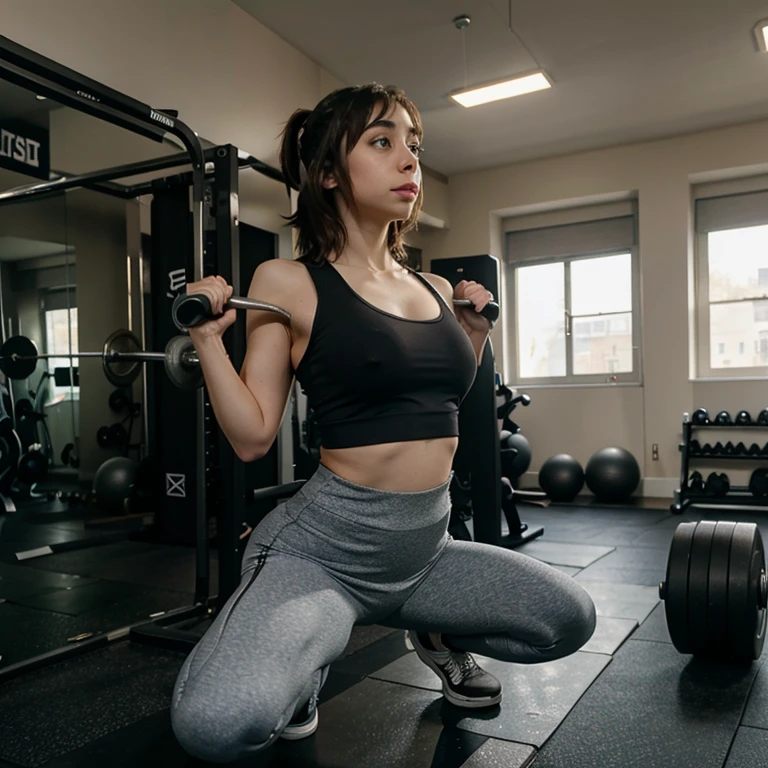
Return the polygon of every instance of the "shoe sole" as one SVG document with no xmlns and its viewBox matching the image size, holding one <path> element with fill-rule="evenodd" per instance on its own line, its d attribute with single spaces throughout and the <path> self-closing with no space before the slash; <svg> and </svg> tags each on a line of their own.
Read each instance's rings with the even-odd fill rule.
<svg viewBox="0 0 768 768">
<path fill-rule="evenodd" d="M 417 655 L 438 677 L 441 681 L 442 685 L 442 692 L 444 697 L 449 703 L 462 708 L 466 708 L 475 709 L 492 707 L 500 703 L 502 699 L 502 692 L 492 697 L 479 698 L 475 697 L 464 697 L 453 692 L 450 688 L 443 673 L 433 660 L 427 655 L 422 652 L 420 644 L 415 643 L 411 638 L 411 642 Z"/>
<path fill-rule="evenodd" d="M 314 734 L 318 727 L 319 717 L 317 709 L 315 709 L 313 718 L 305 723 L 299 725 L 287 726 L 280 735 L 280 738 L 288 741 L 304 739 Z"/>
</svg>

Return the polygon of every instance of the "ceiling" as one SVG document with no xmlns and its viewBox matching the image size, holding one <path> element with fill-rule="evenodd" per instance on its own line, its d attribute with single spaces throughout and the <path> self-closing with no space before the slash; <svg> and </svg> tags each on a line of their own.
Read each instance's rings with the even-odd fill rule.
<svg viewBox="0 0 768 768">
<path fill-rule="evenodd" d="M 766 0 L 511 0 L 444 0 L 232 0 L 252 16 L 340 80 L 352 84 L 374 81 L 401 86 L 420 108 L 425 128 L 424 164 L 447 175 L 529 159 L 670 136 L 768 117 L 768 55 L 759 53 L 751 29 L 768 15 Z M 465 86 L 463 43 L 466 47 L 466 83 L 471 86 L 530 72 L 541 65 L 553 82 L 553 89 L 466 110 L 452 101 L 447 94 Z M 465 32 L 456 31 L 451 19 L 460 14 L 469 14 L 473 22 Z"/>
</svg>

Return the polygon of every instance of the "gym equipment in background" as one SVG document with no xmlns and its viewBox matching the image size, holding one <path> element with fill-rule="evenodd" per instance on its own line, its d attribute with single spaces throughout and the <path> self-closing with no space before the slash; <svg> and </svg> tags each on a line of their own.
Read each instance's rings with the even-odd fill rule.
<svg viewBox="0 0 768 768">
<path fill-rule="evenodd" d="M 680 652 L 719 661 L 726 659 L 749 662 L 760 657 L 765 638 L 768 593 L 763 542 L 758 527 L 752 523 L 702 521 L 681 523 L 674 534 L 669 553 L 665 581 L 659 585 L 659 594 L 664 603 L 668 629 L 675 648 Z"/>
<path fill-rule="evenodd" d="M 542 490 L 553 502 L 572 502 L 584 486 L 585 477 L 583 468 L 577 460 L 568 454 L 557 454 L 545 460 L 539 472 L 539 484 Z"/>
<path fill-rule="evenodd" d="M 617 447 L 608 447 L 596 451 L 588 461 L 585 471 L 585 480 L 588 487 L 599 501 L 619 503 L 627 501 L 638 486 L 641 478 L 640 468 L 634 456 L 625 449 Z"/>
<path fill-rule="evenodd" d="M 452 517 L 456 529 L 462 529 L 468 537 L 469 532 L 462 518 L 472 515 L 472 537 L 475 541 L 508 547 L 514 547 L 543 533 L 543 527 L 530 528 L 520 520 L 516 504 L 519 500 L 546 500 L 546 496 L 540 493 L 515 491 L 510 493 L 511 486 L 502 482 L 500 429 L 506 428 L 513 433 L 520 431 L 517 426 L 510 428 L 503 422 L 513 408 L 530 400 L 524 395 L 505 414 L 497 401 L 497 387 L 501 384 L 496 377 L 492 343 L 490 339 L 486 343 L 473 386 L 462 402 L 459 412 L 459 444 L 454 460 L 454 480 L 451 487 Z M 432 272 L 447 279 L 453 287 L 463 280 L 475 281 L 486 287 L 497 300 L 499 296 L 499 263 L 497 257 L 487 254 L 472 256 L 431 260 L 430 267 Z M 502 514 L 509 530 L 509 535 L 502 534 Z M 513 459 L 512 454 L 507 454 L 507 459 Z"/>
<path fill-rule="evenodd" d="M 0 346 L 0 370 L 11 379 L 26 379 L 34 373 L 38 360 L 54 357 L 77 358 L 101 358 L 106 378 L 118 387 L 126 386 L 134 381 L 140 374 L 139 363 L 161 360 L 165 364 L 166 374 L 177 387 L 187 390 L 202 388 L 203 378 L 196 352 L 190 339 L 185 336 L 177 336 L 169 340 L 164 353 L 142 351 L 139 340 L 128 330 L 118 330 L 108 337 L 101 352 L 91 352 L 39 354 L 33 340 L 23 336 L 13 336 Z"/>
<path fill-rule="evenodd" d="M 135 460 L 122 456 L 118 456 L 107 460 L 100 465 L 95 474 L 93 482 L 93 494 L 100 508 L 107 512 L 115 514 L 122 514 L 127 512 L 127 503 L 132 494 L 139 465 Z"/>
<path fill-rule="evenodd" d="M 672 512 L 679 514 L 692 506 L 703 505 L 768 507 L 768 493 L 762 492 L 768 472 L 762 468 L 754 469 L 747 486 L 732 484 L 726 472 L 710 470 L 704 482 L 702 472 L 690 472 L 692 462 L 699 461 L 709 465 L 721 463 L 745 462 L 758 463 L 768 459 L 768 442 L 761 447 L 760 442 L 751 442 L 748 448 L 745 441 L 738 442 L 718 440 L 702 444 L 693 435 L 699 430 L 741 432 L 768 429 L 768 409 L 763 409 L 754 420 L 746 409 L 738 411 L 736 418 L 732 421 L 727 411 L 720 411 L 713 421 L 702 421 L 700 414 L 706 409 L 700 408 L 690 414 L 684 412 L 682 426 L 682 441 L 679 446 L 681 455 L 680 484 L 670 508 Z"/>
<path fill-rule="evenodd" d="M 502 476 L 507 478 L 514 483 L 528 470 L 532 457 L 531 447 L 529 442 L 521 432 L 513 433 L 503 428 L 500 434 L 500 443 Z"/>
</svg>

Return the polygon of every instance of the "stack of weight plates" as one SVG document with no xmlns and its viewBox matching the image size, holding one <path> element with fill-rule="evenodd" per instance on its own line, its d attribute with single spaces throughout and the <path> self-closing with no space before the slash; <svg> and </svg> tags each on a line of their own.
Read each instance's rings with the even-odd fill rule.
<svg viewBox="0 0 768 768">
<path fill-rule="evenodd" d="M 660 596 L 665 602 L 665 613 L 671 640 L 679 652 L 697 656 L 729 660 L 754 660 L 760 656 L 764 644 L 766 625 L 766 574 L 763 542 L 757 526 L 752 523 L 702 521 L 683 523 L 677 527 L 670 549 L 665 582 L 660 585 Z"/>
</svg>

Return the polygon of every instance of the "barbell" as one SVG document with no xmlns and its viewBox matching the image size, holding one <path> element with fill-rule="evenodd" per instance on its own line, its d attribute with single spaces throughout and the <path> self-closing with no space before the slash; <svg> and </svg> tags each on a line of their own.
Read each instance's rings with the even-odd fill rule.
<svg viewBox="0 0 768 768">
<path fill-rule="evenodd" d="M 71 359 L 88 358 L 100 358 L 106 378 L 117 387 L 127 386 L 139 376 L 141 362 L 163 361 L 168 376 L 175 385 L 184 390 L 197 389 L 203 385 L 203 377 L 197 353 L 190 338 L 185 336 L 176 336 L 170 339 L 164 352 L 147 352 L 142 350 L 140 342 L 132 332 L 125 330 L 117 330 L 108 337 L 101 352 L 55 353 L 39 354 L 35 343 L 25 336 L 13 336 L 0 346 L 0 369 L 9 379 L 27 379 L 35 370 L 40 359 L 61 358 Z"/>
<path fill-rule="evenodd" d="M 0 369 L 9 379 L 26 379 L 34 372 L 39 360 L 53 358 L 101 358 L 106 378 L 117 387 L 126 386 L 134 381 L 139 373 L 139 364 L 152 361 L 162 361 L 169 377 L 174 384 L 183 389 L 198 389 L 204 382 L 198 355 L 191 340 L 185 336 L 174 336 L 167 344 L 164 352 L 147 352 L 142 350 L 140 343 L 134 334 L 126 330 L 119 330 L 109 336 L 100 352 L 57 353 L 40 354 L 32 340 L 23 336 L 10 337 L 0 348 Z M 212 316 L 210 300 L 204 295 L 194 294 L 188 295 L 182 294 L 176 297 L 172 307 L 172 316 L 177 326 L 184 329 L 198 325 Z M 267 311 L 276 313 L 290 319 L 291 313 L 275 305 L 244 297 L 231 297 L 224 308 Z M 499 304 L 490 301 L 480 313 L 493 325 L 499 316 Z M 473 302 L 468 299 L 453 299 L 455 306 L 473 306 Z"/>
<path fill-rule="evenodd" d="M 207 296 L 200 294 L 180 294 L 174 301 L 172 308 L 173 319 L 177 326 L 182 329 L 191 328 L 204 322 L 213 316 L 210 302 Z M 260 310 L 274 312 L 291 320 L 291 313 L 281 307 L 250 298 L 232 296 L 225 305 L 224 309 Z M 498 319 L 500 312 L 499 304 L 495 302 L 489 302 L 479 314 L 487 318 L 492 326 Z M 474 305 L 470 299 L 453 299 L 454 306 L 469 307 Z"/>
<path fill-rule="evenodd" d="M 659 585 L 659 595 L 664 602 L 668 630 L 675 648 L 682 653 L 721 660 L 752 661 L 761 655 L 765 638 L 768 597 L 764 548 L 760 531 L 754 523 L 702 521 L 681 523 L 675 531 L 669 553 L 665 581 Z"/>
</svg>

